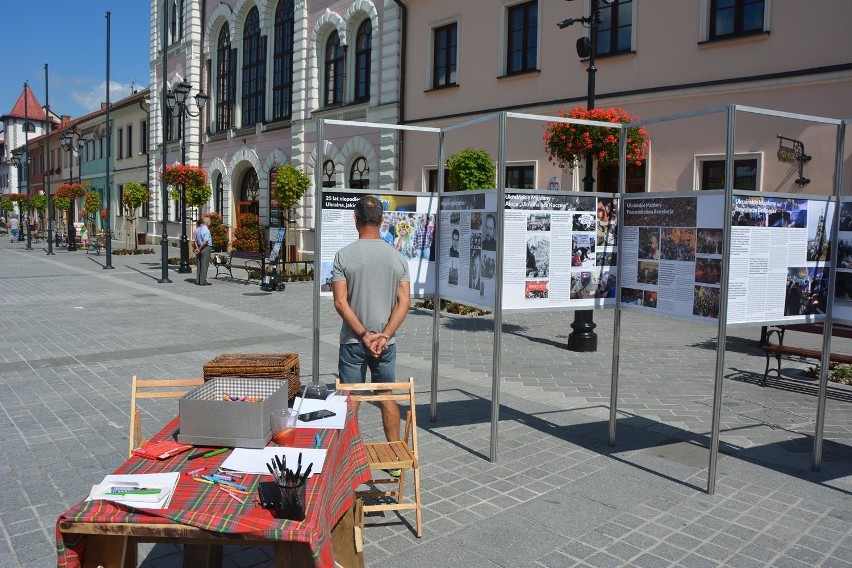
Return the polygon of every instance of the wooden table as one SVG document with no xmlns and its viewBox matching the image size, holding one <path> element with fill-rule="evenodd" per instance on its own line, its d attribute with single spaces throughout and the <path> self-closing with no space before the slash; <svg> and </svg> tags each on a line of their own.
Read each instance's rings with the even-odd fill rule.
<svg viewBox="0 0 852 568">
<path fill-rule="evenodd" d="M 188 476 L 182 475 L 169 507 L 161 510 L 144 510 L 127 507 L 107 501 L 82 502 L 61 515 L 57 522 L 58 567 L 63 568 L 91 567 L 122 568 L 136 565 L 136 542 L 168 542 L 184 545 L 184 566 L 220 566 L 222 558 L 222 544 L 273 545 L 275 565 L 279 567 L 332 568 L 336 562 L 345 567 L 363 567 L 363 555 L 356 548 L 356 501 L 353 490 L 371 478 L 366 453 L 350 404 L 344 430 L 298 429 L 294 447 L 314 447 L 315 434 L 320 433 L 322 447 L 328 450 L 322 473 L 309 478 L 306 499 L 306 519 L 301 522 L 274 519 L 269 511 L 263 509 L 254 501 L 257 483 L 272 476 L 248 475 L 242 481 L 252 491 L 242 505 L 212 486 L 195 482 Z M 202 467 L 210 471 L 216 469 L 229 454 L 187 461 L 187 457 L 196 452 L 190 451 L 162 461 L 133 457 L 116 470 L 117 474 L 189 471 Z M 177 417 L 152 439 L 157 440 L 172 436 L 179 426 Z"/>
</svg>

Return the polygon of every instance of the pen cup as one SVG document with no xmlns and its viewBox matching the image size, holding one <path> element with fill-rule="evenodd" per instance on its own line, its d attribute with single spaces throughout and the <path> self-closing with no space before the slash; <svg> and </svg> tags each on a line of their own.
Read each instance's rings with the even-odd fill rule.
<svg viewBox="0 0 852 568">
<path fill-rule="evenodd" d="M 306 481 L 293 484 L 286 484 L 283 486 L 278 486 L 280 493 L 280 498 L 277 503 L 273 514 L 274 518 L 301 521 L 305 519 L 305 505 Z"/>
<path fill-rule="evenodd" d="M 272 433 L 272 440 L 279 446 L 291 446 L 295 439 L 295 432 L 297 420 L 297 411 L 293 409 L 274 410 L 270 416 L 270 425 Z"/>
</svg>

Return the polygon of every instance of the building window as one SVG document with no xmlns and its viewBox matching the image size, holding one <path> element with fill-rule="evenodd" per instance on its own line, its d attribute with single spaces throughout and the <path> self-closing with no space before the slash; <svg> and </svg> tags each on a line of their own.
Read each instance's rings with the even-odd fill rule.
<svg viewBox="0 0 852 568">
<path fill-rule="evenodd" d="M 148 125 L 147 121 L 140 121 L 140 150 L 143 154 L 148 152 L 148 138 L 147 140 L 148 132 Z"/>
<path fill-rule="evenodd" d="M 758 158 L 749 158 L 747 159 L 735 159 L 734 166 L 734 178 L 733 189 L 758 191 Z M 707 160 L 701 161 L 701 179 L 700 190 L 725 189 L 725 159 L 719 160 Z"/>
<path fill-rule="evenodd" d="M 170 45 L 177 41 L 178 27 L 178 19 L 182 17 L 178 11 L 177 0 L 173 0 L 172 5 L 172 9 L 171 20 L 169 23 L 169 45 Z"/>
<path fill-rule="evenodd" d="M 427 191 L 434 193 L 438 191 L 438 172 L 437 168 L 431 168 L 426 170 L 427 176 Z M 444 191 L 454 191 L 450 184 L 449 175 L 449 168 L 444 168 Z"/>
<path fill-rule="evenodd" d="M 117 153 L 117 159 L 120 159 L 124 157 L 124 133 L 122 128 L 118 128 L 117 135 L 117 142 L 118 146 Z"/>
<path fill-rule="evenodd" d="M 274 40 L 273 87 L 273 120 L 277 120 L 290 118 L 292 114 L 293 78 L 294 28 L 294 7 L 293 0 L 280 0 L 276 10 Z"/>
<path fill-rule="evenodd" d="M 335 172 L 335 168 L 334 163 L 331 159 L 323 161 L 322 186 L 325 188 L 331 188 L 336 187 Z"/>
<path fill-rule="evenodd" d="M 506 188 L 519 189 L 535 189 L 535 169 L 534 165 L 515 165 L 513 166 L 506 166 Z"/>
<path fill-rule="evenodd" d="M 709 36 L 710 40 L 740 36 L 763 31 L 764 25 L 765 0 L 710 0 L 710 16 L 709 21 L 710 25 Z"/>
<path fill-rule="evenodd" d="M 233 70 L 234 55 L 231 47 L 229 27 L 225 24 L 220 31 L 217 44 L 216 109 L 216 125 L 217 131 L 224 131 L 232 127 L 233 101 L 235 86 L 235 74 Z"/>
<path fill-rule="evenodd" d="M 370 94 L 371 52 L 371 48 L 372 26 L 370 20 L 365 20 L 358 29 L 356 36 L 355 69 L 355 88 L 354 99 L 359 102 L 369 100 Z"/>
<path fill-rule="evenodd" d="M 434 89 L 457 84 L 457 75 L 456 71 L 457 57 L 457 23 L 456 22 L 434 29 L 433 60 L 433 77 L 432 88 Z"/>
<path fill-rule="evenodd" d="M 264 116 L 265 96 L 266 37 L 261 35 L 261 31 L 259 23 L 259 11 L 255 6 L 249 13 L 246 19 L 243 41 L 242 126 L 248 126 L 263 121 Z"/>
<path fill-rule="evenodd" d="M 369 178 L 370 170 L 367 161 L 364 157 L 358 157 L 353 163 L 350 168 L 349 187 L 355 189 L 369 189 Z"/>
<path fill-rule="evenodd" d="M 218 174 L 216 178 L 215 185 L 214 208 L 215 211 L 221 213 L 223 212 L 224 200 L 224 187 L 223 178 L 222 174 Z"/>
<path fill-rule="evenodd" d="M 133 151 L 132 147 L 133 139 L 133 129 L 132 125 L 127 125 L 127 152 L 126 157 L 131 158 L 133 155 Z"/>
<path fill-rule="evenodd" d="M 185 9 L 184 4 L 184 0 L 180 0 L 179 6 L 178 21 L 178 28 L 177 32 L 179 40 L 183 39 L 184 33 L 184 11 Z"/>
<path fill-rule="evenodd" d="M 343 102 L 344 67 L 344 49 L 340 42 L 338 31 L 334 31 L 327 41 L 325 53 L 325 106 L 340 104 Z"/>
<path fill-rule="evenodd" d="M 148 199 L 145 200 L 142 205 L 141 217 L 146 219 L 150 219 L 150 209 L 151 211 L 150 203 L 151 195 L 149 191 Z M 147 184 L 143 184 L 147 190 L 148 187 Z"/>
<path fill-rule="evenodd" d="M 598 163 L 597 172 L 597 183 L 594 191 L 618 193 L 618 183 L 619 169 L 618 164 L 610 164 L 603 166 Z M 628 163 L 626 170 L 626 193 L 639 193 L 645 191 L 646 168 L 647 160 L 642 160 L 640 166 L 633 163 Z"/>
<path fill-rule="evenodd" d="M 174 141 L 176 137 L 176 130 L 174 126 L 175 119 L 173 111 L 166 105 L 165 112 L 166 117 L 165 122 L 166 133 L 165 133 L 167 141 Z"/>
<path fill-rule="evenodd" d="M 538 16 L 538 1 L 533 1 L 511 6 L 508 10 L 507 65 L 506 63 L 506 75 L 536 70 L 537 64 Z"/>
<path fill-rule="evenodd" d="M 597 44 L 596 53 L 600 55 L 631 51 L 632 45 L 632 32 L 633 0 L 615 0 L 609 5 L 601 4 L 600 9 L 602 20 L 597 29 Z"/>
</svg>

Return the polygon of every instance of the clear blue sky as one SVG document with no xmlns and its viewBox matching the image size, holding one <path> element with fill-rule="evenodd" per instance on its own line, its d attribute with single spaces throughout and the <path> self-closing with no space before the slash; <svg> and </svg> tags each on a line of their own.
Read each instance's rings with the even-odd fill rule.
<svg viewBox="0 0 852 568">
<path fill-rule="evenodd" d="M 58 115 L 80 116 L 97 109 L 106 98 L 106 12 L 110 11 L 110 80 L 111 84 L 110 101 L 114 102 L 131 94 L 131 83 L 143 88 L 148 86 L 150 75 L 149 59 L 150 49 L 150 0 L 16 0 L 3 3 L 3 36 L 5 51 L 2 64 L 4 80 L 0 82 L 0 115 L 11 111 L 27 80 L 41 104 L 45 105 L 45 76 L 44 65 L 48 64 L 50 110 Z"/>
</svg>

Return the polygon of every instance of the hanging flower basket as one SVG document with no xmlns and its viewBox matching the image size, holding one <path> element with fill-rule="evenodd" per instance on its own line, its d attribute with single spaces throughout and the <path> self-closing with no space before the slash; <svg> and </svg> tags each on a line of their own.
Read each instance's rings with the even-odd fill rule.
<svg viewBox="0 0 852 568">
<path fill-rule="evenodd" d="M 617 164 L 619 155 L 619 134 L 617 130 L 603 126 L 593 126 L 582 124 L 552 122 L 547 125 L 543 140 L 550 162 L 562 168 L 573 167 L 583 163 L 588 152 L 602 165 Z M 622 109 L 618 108 L 588 110 L 579 106 L 570 110 L 567 114 L 560 110 L 559 117 L 621 124 L 638 120 Z M 646 129 L 639 127 L 627 129 L 627 162 L 639 165 L 646 155 L 650 139 Z"/>
<path fill-rule="evenodd" d="M 69 199 L 73 199 L 86 196 L 86 189 L 80 184 L 60 184 L 57 190 L 56 195 L 57 197 L 61 197 Z"/>
<path fill-rule="evenodd" d="M 182 185 L 187 188 L 202 187 L 207 185 L 207 175 L 205 170 L 199 166 L 187 165 L 176 165 L 174 166 L 167 166 L 166 171 L 166 182 L 171 185 Z"/>
</svg>

